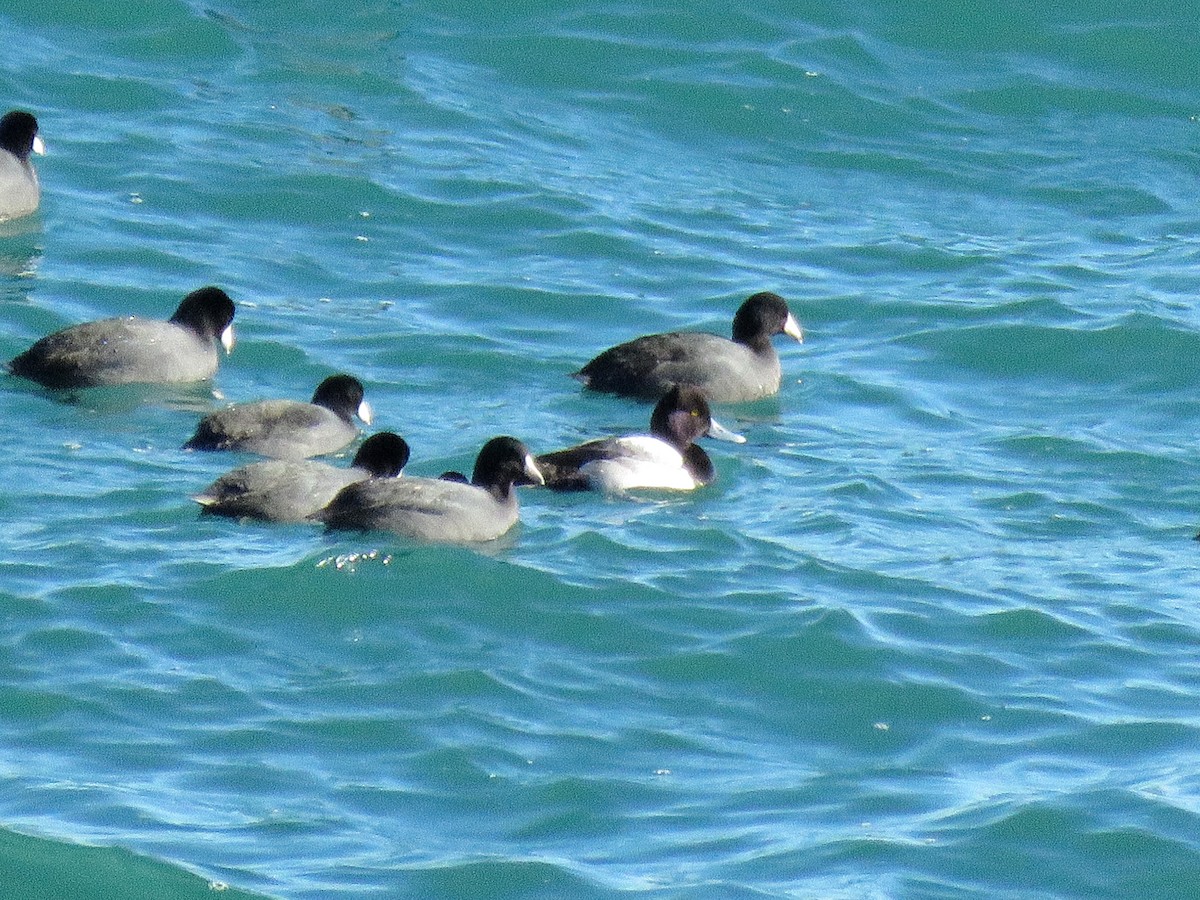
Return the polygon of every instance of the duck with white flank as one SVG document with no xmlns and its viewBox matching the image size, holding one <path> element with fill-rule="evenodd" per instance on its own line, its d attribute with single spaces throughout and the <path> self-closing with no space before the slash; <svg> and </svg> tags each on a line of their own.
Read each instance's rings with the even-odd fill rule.
<svg viewBox="0 0 1200 900">
<path fill-rule="evenodd" d="M 535 457 L 548 487 L 558 490 L 596 490 L 615 493 L 638 489 L 692 490 L 715 480 L 715 470 L 709 456 L 694 440 L 706 436 L 742 443 L 745 438 L 728 430 L 712 419 L 710 409 L 702 391 L 692 386 L 674 386 L 656 405 L 651 417 L 650 434 L 605 438 Z"/>
</svg>

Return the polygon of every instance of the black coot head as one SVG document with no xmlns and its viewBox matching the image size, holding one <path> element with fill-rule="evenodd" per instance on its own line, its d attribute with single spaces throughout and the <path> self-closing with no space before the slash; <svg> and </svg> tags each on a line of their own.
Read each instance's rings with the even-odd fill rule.
<svg viewBox="0 0 1200 900">
<path fill-rule="evenodd" d="M 471 483 L 488 489 L 501 496 L 506 496 L 513 485 L 543 484 L 544 480 L 529 451 L 521 441 L 509 436 L 501 436 L 489 440 L 478 454 Z"/>
<path fill-rule="evenodd" d="M 233 301 L 221 288 L 208 286 L 193 291 L 184 298 L 169 321 L 188 328 L 207 340 L 214 341 L 222 339 L 233 320 L 235 312 Z"/>
<path fill-rule="evenodd" d="M 318 385 L 312 397 L 312 404 L 326 408 L 348 422 L 357 414 L 369 425 L 371 420 L 370 406 L 364 403 L 364 388 L 360 381 L 352 376 L 344 374 L 339 374 L 327 378 Z"/>
<path fill-rule="evenodd" d="M 772 336 L 786 332 L 799 340 L 802 340 L 800 328 L 791 315 L 787 302 L 780 295 L 770 292 L 760 292 L 749 297 L 738 309 L 733 320 L 732 337 L 734 341 L 753 346 L 769 341 Z"/>
<path fill-rule="evenodd" d="M 410 448 L 403 438 L 391 432 L 379 432 L 364 440 L 353 460 L 353 466 L 367 470 L 373 477 L 397 477 L 401 474 L 410 457 Z"/>
<path fill-rule="evenodd" d="M 24 161 L 28 159 L 34 148 L 38 130 L 37 120 L 31 113 L 15 110 L 7 113 L 0 119 L 0 147 Z"/>
</svg>

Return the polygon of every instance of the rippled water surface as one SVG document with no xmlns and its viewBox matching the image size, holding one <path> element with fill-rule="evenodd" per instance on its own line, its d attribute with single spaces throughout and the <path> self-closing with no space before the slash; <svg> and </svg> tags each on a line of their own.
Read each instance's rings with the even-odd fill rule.
<svg viewBox="0 0 1200 900">
<path fill-rule="evenodd" d="M 0 227 L 0 350 L 6 360 L 48 331 L 89 318 L 168 314 L 189 289 L 216 282 L 238 302 L 239 344 L 210 386 L 52 394 L 8 376 L 0 383 L 6 442 L 0 461 L 0 872 L 10 897 L 498 897 L 1175 898 L 1200 890 L 1200 626 L 1199 313 L 1200 70 L 1194 66 L 1194 14 L 1152 4 L 1119 15 L 1088 4 L 932 3 L 665 5 L 629 0 L 477 8 L 434 3 L 182 2 L 95 5 L 12 0 L 0 12 L 2 106 L 34 110 L 47 143 L 40 213 Z M 485 549 L 411 547 L 393 539 L 201 519 L 188 497 L 241 459 L 180 451 L 199 414 L 231 400 L 306 396 L 332 371 L 358 375 L 383 427 L 406 435 L 416 475 L 467 468 L 488 436 L 511 432 L 540 452 L 600 434 L 646 429 L 647 406 L 583 392 L 567 375 L 603 347 L 640 333 L 688 327 L 725 333 L 739 301 L 759 289 L 782 293 L 805 328 L 804 345 L 777 338 L 785 375 L 779 397 L 715 411 L 749 443 L 709 445 L 720 481 L 693 495 L 617 499 L 523 491 L 520 528 Z"/>
</svg>

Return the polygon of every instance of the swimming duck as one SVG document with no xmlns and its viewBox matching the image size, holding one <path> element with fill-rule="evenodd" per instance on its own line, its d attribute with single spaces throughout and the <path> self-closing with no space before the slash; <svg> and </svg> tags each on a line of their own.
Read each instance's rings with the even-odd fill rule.
<svg viewBox="0 0 1200 900">
<path fill-rule="evenodd" d="M 115 318 L 74 325 L 42 338 L 8 364 L 13 373 L 55 389 L 139 383 L 159 384 L 201 381 L 212 377 L 218 368 L 217 342 L 231 353 L 235 340 L 233 328 L 234 304 L 222 289 L 210 286 L 189 293 L 168 321 L 133 317 Z"/>
<path fill-rule="evenodd" d="M 203 514 L 291 523 L 303 522 L 330 502 L 343 487 L 370 477 L 386 478 L 400 476 L 409 458 L 410 450 L 403 438 L 391 432 L 380 432 L 367 438 L 359 448 L 349 469 L 313 460 L 264 460 L 239 467 L 223 475 L 192 499 L 201 505 Z"/>
<path fill-rule="evenodd" d="M 513 489 L 515 485 L 542 484 L 543 478 L 526 446 L 514 437 L 501 436 L 488 441 L 478 454 L 470 485 L 444 479 L 405 477 L 401 479 L 369 479 L 344 487 L 326 507 L 312 517 L 332 529 L 351 530 L 386 530 L 415 540 L 442 543 L 471 543 L 492 540 L 506 533 L 518 520 L 518 505 Z"/>
<path fill-rule="evenodd" d="M 355 378 L 344 373 L 327 378 L 318 385 L 309 403 L 292 400 L 270 400 L 236 404 L 205 416 L 199 423 L 193 436 L 183 445 L 184 449 L 220 451 L 227 450 L 249 452 L 280 459 L 299 459 L 333 453 L 351 443 L 359 433 L 352 420 L 355 415 L 368 426 L 373 420 L 373 410 L 365 399 L 363 385 Z"/>
<path fill-rule="evenodd" d="M 0 221 L 26 216 L 37 210 L 40 200 L 40 187 L 38 177 L 30 159 L 31 154 L 45 154 L 44 144 L 38 132 L 38 123 L 33 115 L 24 111 L 14 110 L 5 114 L 0 120 Z"/>
<path fill-rule="evenodd" d="M 730 431 L 712 419 L 709 405 L 702 391 L 691 385 L 675 385 L 669 389 L 652 411 L 649 434 L 599 439 L 535 457 L 547 487 L 558 490 L 595 490 L 617 493 L 639 488 L 679 490 L 692 490 L 715 480 L 715 469 L 706 452 L 693 441 L 708 436 L 740 443 L 746 439 Z"/>
<path fill-rule="evenodd" d="M 733 318 L 732 340 L 702 332 L 672 332 L 643 336 L 604 351 L 572 375 L 592 390 L 656 401 L 674 384 L 692 384 L 702 389 L 710 402 L 729 403 L 752 401 L 778 392 L 781 380 L 781 365 L 770 338 L 781 332 L 803 342 L 802 331 L 783 298 L 769 291 L 751 295 L 741 306 Z"/>
</svg>

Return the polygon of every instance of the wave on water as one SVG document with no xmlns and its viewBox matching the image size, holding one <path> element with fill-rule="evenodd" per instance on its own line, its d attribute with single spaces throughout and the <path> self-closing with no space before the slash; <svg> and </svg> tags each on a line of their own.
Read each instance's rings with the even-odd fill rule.
<svg viewBox="0 0 1200 900">
<path fill-rule="evenodd" d="M 160 900 L 167 897 L 183 900 L 211 900 L 215 897 L 243 900 L 266 896 L 234 888 L 217 878 L 204 878 L 178 867 L 116 847 L 88 845 L 32 836 L 0 829 L 0 876 L 3 880 L 5 895 L 11 898 L 70 898 L 74 900 Z"/>
</svg>

